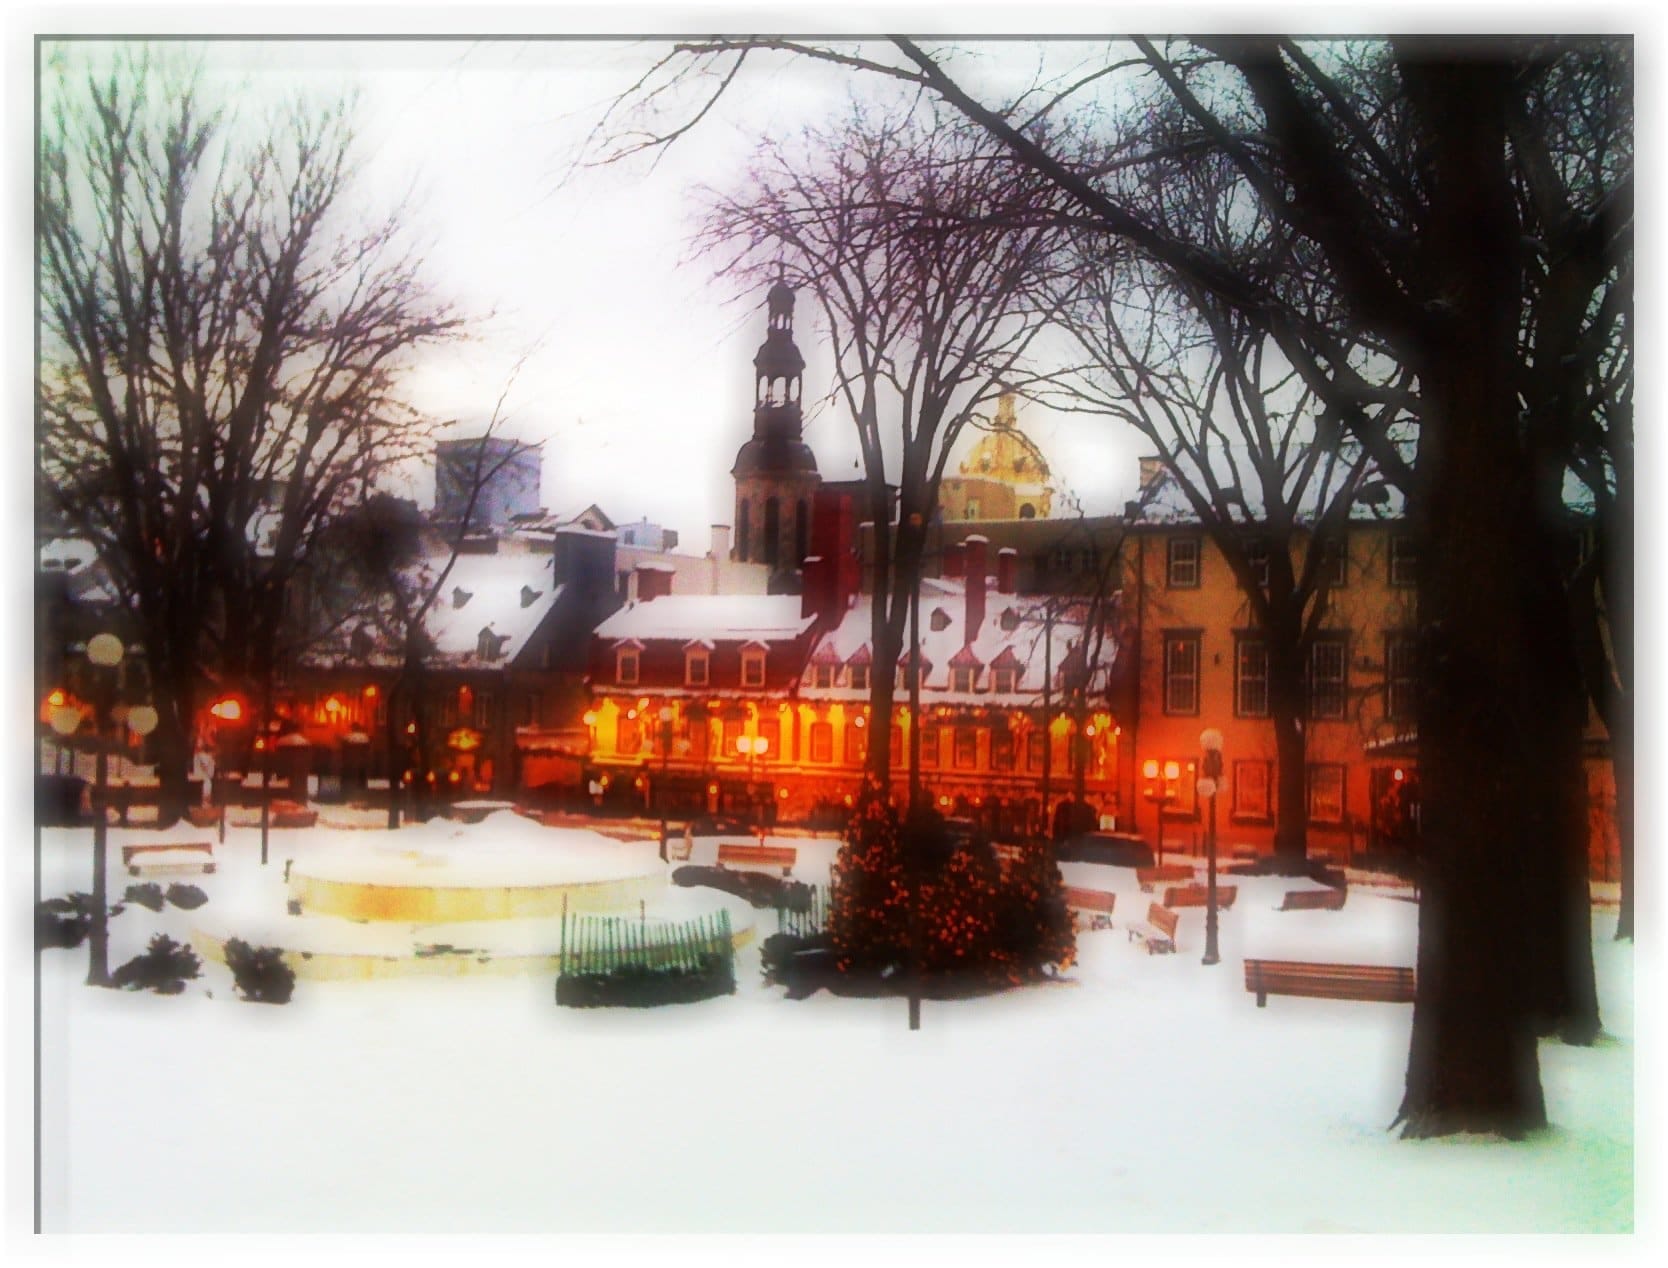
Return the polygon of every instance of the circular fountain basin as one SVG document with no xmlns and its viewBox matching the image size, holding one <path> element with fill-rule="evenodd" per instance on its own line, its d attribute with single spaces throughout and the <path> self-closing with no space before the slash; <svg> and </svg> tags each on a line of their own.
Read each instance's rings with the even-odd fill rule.
<svg viewBox="0 0 1668 1268">
<path fill-rule="evenodd" d="M 317 852 L 290 864 L 286 883 L 293 913 L 371 922 L 421 924 L 516 920 L 557 916 L 563 913 L 621 911 L 658 898 L 669 888 L 664 870 L 653 855 L 594 834 L 572 833 L 557 842 L 446 840 L 359 845 Z"/>
</svg>

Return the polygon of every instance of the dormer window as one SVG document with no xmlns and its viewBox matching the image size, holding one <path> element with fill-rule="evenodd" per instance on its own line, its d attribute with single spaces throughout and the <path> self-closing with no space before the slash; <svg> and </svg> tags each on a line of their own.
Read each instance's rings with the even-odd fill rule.
<svg viewBox="0 0 1668 1268">
<path fill-rule="evenodd" d="M 452 598 L 452 602 L 454 609 L 459 609 L 468 603 L 472 596 L 472 592 L 466 590 L 460 586 L 453 588 Z"/>
<path fill-rule="evenodd" d="M 1001 614 L 999 620 L 1001 628 L 1006 632 L 1011 633 L 1017 629 L 1020 623 L 1019 613 L 1014 608 L 1005 608 Z"/>
<path fill-rule="evenodd" d="M 970 692 L 974 691 L 978 671 L 976 667 L 968 666 L 954 666 L 951 671 L 951 690 L 958 692 Z"/>
<path fill-rule="evenodd" d="M 870 685 L 869 678 L 869 664 L 849 664 L 848 671 L 849 686 L 856 690 L 868 690 Z"/>
<path fill-rule="evenodd" d="M 520 607 L 526 608 L 532 605 L 539 597 L 542 591 L 536 590 L 527 585 L 523 585 L 520 592 Z"/>
<path fill-rule="evenodd" d="M 616 681 L 621 684 L 637 684 L 639 675 L 639 649 L 635 647 L 623 647 L 618 650 L 616 656 Z"/>
<path fill-rule="evenodd" d="M 709 682 L 709 674 L 710 660 L 708 651 L 704 648 L 693 648 L 686 651 L 685 684 L 691 686 L 706 686 Z"/>
<path fill-rule="evenodd" d="M 818 688 L 831 688 L 835 685 L 837 666 L 827 663 L 820 663 L 813 666 L 812 671 L 812 685 Z"/>
<path fill-rule="evenodd" d="M 950 617 L 943 608 L 934 608 L 931 613 L 929 620 L 930 628 L 936 632 L 944 631 L 950 625 Z"/>
<path fill-rule="evenodd" d="M 495 634 L 489 627 L 485 627 L 479 632 L 477 644 L 477 655 L 480 660 L 489 661 L 497 659 L 500 654 L 502 642 L 507 640 Z"/>
<path fill-rule="evenodd" d="M 993 669 L 992 688 L 994 692 L 1002 694 L 1011 694 L 1017 690 L 1017 672 L 1014 668 L 1000 667 Z"/>
<path fill-rule="evenodd" d="M 762 649 L 750 648 L 743 650 L 741 660 L 741 686 L 746 687 L 762 687 L 765 683 L 765 654 Z"/>
</svg>

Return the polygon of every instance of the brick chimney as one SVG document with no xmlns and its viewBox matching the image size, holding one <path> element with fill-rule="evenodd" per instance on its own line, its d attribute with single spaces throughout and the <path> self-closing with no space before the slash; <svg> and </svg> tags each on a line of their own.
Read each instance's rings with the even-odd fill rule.
<svg viewBox="0 0 1668 1268">
<path fill-rule="evenodd" d="M 967 542 L 957 542 L 946 545 L 943 550 L 943 561 L 942 576 L 947 579 L 961 578 L 964 574 L 967 549 Z"/>
<path fill-rule="evenodd" d="M 1014 594 L 1016 590 L 1018 559 L 1018 553 L 1015 548 L 1006 546 L 999 549 L 997 556 L 997 592 L 1006 595 Z"/>
<path fill-rule="evenodd" d="M 731 527 L 726 524 L 713 524 L 711 528 L 711 557 L 720 561 L 728 560 L 731 550 Z"/>
<path fill-rule="evenodd" d="M 638 565 L 635 569 L 638 601 L 647 602 L 659 597 L 671 595 L 672 589 L 673 571 L 665 565 Z"/>
<path fill-rule="evenodd" d="M 966 555 L 966 625 L 965 642 L 971 644 L 978 636 L 985 616 L 986 606 L 986 555 L 988 541 L 983 535 L 972 535 L 964 540 Z"/>
<path fill-rule="evenodd" d="M 854 501 L 850 494 L 828 490 L 819 490 L 814 494 L 809 552 L 802 566 L 802 615 L 816 616 L 824 629 L 832 628 L 842 619 L 861 583 L 860 563 L 857 552 L 857 530 Z"/>
</svg>

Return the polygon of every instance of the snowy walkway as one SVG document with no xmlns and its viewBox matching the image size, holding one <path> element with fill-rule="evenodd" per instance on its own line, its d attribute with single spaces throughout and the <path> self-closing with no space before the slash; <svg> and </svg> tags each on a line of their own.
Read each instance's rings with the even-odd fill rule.
<svg viewBox="0 0 1668 1268">
<path fill-rule="evenodd" d="M 1147 906 L 1129 871 L 1072 863 L 1067 880 L 1118 892 L 1113 930 L 1081 934 L 1072 982 L 979 1001 L 925 1004 L 922 1031 L 908 1033 L 904 1003 L 816 997 L 792 1004 L 759 984 L 756 945 L 741 952 L 737 996 L 671 1010 L 558 1010 L 549 978 L 303 983 L 287 1008 L 242 1004 L 215 966 L 182 998 L 87 990 L 85 950 L 42 954 L 44 1227 L 49 1231 L 540 1232 L 1527 1232 L 1623 1230 L 1632 1226 L 1633 948 L 1613 943 L 1614 911 L 1594 913 L 1605 1039 L 1589 1051 L 1544 1044 L 1541 1063 L 1554 1129 L 1518 1146 L 1466 1139 L 1403 1143 L 1385 1131 L 1399 1099 L 1411 1008 L 1280 998 L 1259 1010 L 1242 985 L 1246 954 L 1412 963 L 1415 906 L 1357 889 L 1342 912 L 1276 912 L 1286 881 L 1240 877 L 1238 904 L 1222 918 L 1222 964 L 1201 966 L 1202 912 L 1183 913 L 1177 956 L 1146 956 L 1125 934 Z M 275 831 L 269 867 L 259 868 L 256 832 L 231 828 L 214 877 L 186 878 L 227 908 L 268 901 L 281 912 L 283 859 L 370 840 L 362 830 Z M 49 830 L 43 844 L 43 895 L 88 888 L 88 833 Z M 136 953 L 154 931 L 189 932 L 191 913 L 130 908 L 113 923 L 112 965 Z M 524 831 L 560 852 L 565 832 L 496 814 L 483 826 L 440 823 L 401 831 L 402 843 Z M 824 879 L 834 843 L 799 841 L 802 879 Z M 111 857 L 122 843 L 159 834 L 112 832 Z M 129 882 L 112 870 L 112 897 Z"/>
</svg>

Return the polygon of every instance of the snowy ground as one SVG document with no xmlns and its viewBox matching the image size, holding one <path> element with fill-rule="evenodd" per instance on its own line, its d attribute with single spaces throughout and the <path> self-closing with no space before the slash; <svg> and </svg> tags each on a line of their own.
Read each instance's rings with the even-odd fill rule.
<svg viewBox="0 0 1668 1268">
<path fill-rule="evenodd" d="M 1406 899 L 1354 889 L 1344 912 L 1277 912 L 1282 880 L 1238 877 L 1238 904 L 1222 918 L 1221 965 L 1201 966 L 1202 912 L 1183 913 L 1177 956 L 1147 956 L 1125 934 L 1149 903 L 1126 870 L 1069 863 L 1068 880 L 1118 892 L 1113 930 L 1083 933 L 1071 981 L 977 1001 L 926 1004 L 921 1032 L 908 1033 L 904 1003 L 816 997 L 796 1003 L 759 984 L 757 943 L 740 954 L 735 997 L 645 1012 L 558 1010 L 551 978 L 300 983 L 290 1007 L 243 1004 L 218 967 L 176 999 L 85 988 L 86 949 L 41 954 L 42 1218 L 44 1232 L 1080 1232 L 1532 1232 L 1629 1230 L 1633 1225 L 1633 947 L 1613 942 L 1614 908 L 1595 910 L 1595 944 L 1606 1037 L 1592 1050 L 1544 1044 L 1540 1058 L 1553 1129 L 1524 1145 L 1460 1139 L 1405 1143 L 1386 1131 L 1399 1099 L 1412 1008 L 1274 998 L 1261 1010 L 1243 988 L 1244 955 L 1412 964 L 1416 908 Z M 231 827 L 218 874 L 196 882 L 220 905 L 283 904 L 283 860 L 387 839 L 373 828 L 274 832 L 265 870 L 252 827 Z M 402 829 L 403 841 L 497 842 L 522 835 L 555 854 L 580 844 L 572 831 L 496 813 L 483 824 Z M 89 833 L 43 832 L 41 894 L 89 888 Z M 112 923 L 113 967 L 162 929 L 184 938 L 194 915 L 131 906 Z M 121 896 L 120 843 L 213 836 L 184 826 L 170 833 L 112 831 L 111 893 Z M 798 840 L 802 879 L 825 879 L 834 843 Z M 657 867 L 654 843 L 616 843 L 631 860 Z"/>
</svg>

